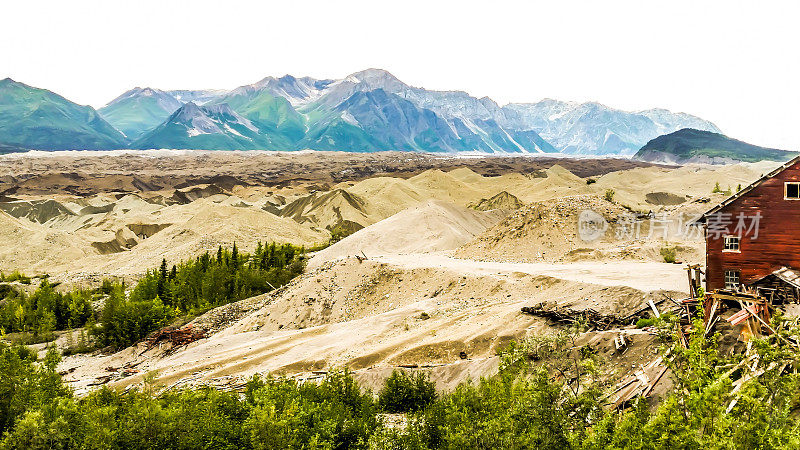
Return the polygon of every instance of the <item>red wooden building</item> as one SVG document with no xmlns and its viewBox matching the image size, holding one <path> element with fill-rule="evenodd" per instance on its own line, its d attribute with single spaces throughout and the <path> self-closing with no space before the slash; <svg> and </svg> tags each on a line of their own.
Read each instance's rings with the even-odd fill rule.
<svg viewBox="0 0 800 450">
<path fill-rule="evenodd" d="M 797 298 L 800 291 L 800 157 L 797 157 L 759 179 L 704 214 L 696 223 L 705 225 L 706 248 L 706 290 L 725 289 L 739 290 L 744 286 L 760 288 Z"/>
</svg>

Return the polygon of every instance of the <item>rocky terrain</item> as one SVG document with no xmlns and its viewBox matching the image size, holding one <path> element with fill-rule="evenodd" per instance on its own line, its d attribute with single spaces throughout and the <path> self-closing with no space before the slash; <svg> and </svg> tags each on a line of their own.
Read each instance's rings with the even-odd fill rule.
<svg viewBox="0 0 800 450">
<path fill-rule="evenodd" d="M 209 311 L 191 323 L 203 338 L 182 346 L 140 344 L 118 352 L 69 356 L 60 365 L 71 384 L 81 392 L 109 382 L 121 387 L 137 384 L 148 371 L 158 371 L 163 387 L 202 383 L 230 386 L 255 373 L 272 373 L 311 379 L 335 367 L 349 366 L 363 383 L 375 387 L 396 367 L 423 367 L 442 388 L 497 371 L 497 350 L 511 340 L 555 331 L 558 325 L 543 317 L 521 313 L 522 307 L 549 310 L 591 311 L 621 320 L 653 302 L 684 296 L 687 289 L 683 264 L 666 264 L 661 249 L 674 247 L 678 262 L 700 262 L 703 252 L 703 239 L 681 227 L 685 222 L 725 196 L 711 192 L 715 184 L 734 186 L 750 182 L 769 169 L 768 163 L 710 166 L 665 167 L 622 160 L 515 158 L 439 158 L 425 155 L 275 154 L 204 153 L 97 156 L 80 153 L 72 155 L 4 157 L 2 167 L 3 200 L 0 204 L 0 262 L 6 271 L 17 269 L 33 275 L 47 273 L 64 288 L 73 284 L 96 285 L 104 277 L 119 277 L 132 281 L 165 259 L 172 264 L 233 243 L 248 251 L 260 240 L 310 246 L 327 242 L 333 234 L 344 230 L 341 240 L 311 256 L 305 273 L 279 290 Z M 581 337 L 606 354 L 624 373 L 652 361 L 653 335 L 631 328 L 632 350 L 623 356 L 614 352 L 614 336 L 597 329 Z M 594 211 L 596 221 L 606 223 L 600 236 L 587 242 L 580 229 L 583 211 Z M 628 218 L 640 234 L 626 235 L 619 231 Z M 665 230 L 652 221 L 660 216 L 675 219 Z"/>
</svg>

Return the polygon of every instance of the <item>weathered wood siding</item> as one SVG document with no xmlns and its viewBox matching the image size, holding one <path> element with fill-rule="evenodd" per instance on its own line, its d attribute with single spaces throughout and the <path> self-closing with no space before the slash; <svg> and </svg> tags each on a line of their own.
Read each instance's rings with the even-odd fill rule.
<svg viewBox="0 0 800 450">
<path fill-rule="evenodd" d="M 710 233 L 706 232 L 707 252 L 707 261 L 706 284 L 708 290 L 724 288 L 724 271 L 729 270 L 740 270 L 740 283 L 748 284 L 771 273 L 782 266 L 800 268 L 800 200 L 784 200 L 784 183 L 788 181 L 800 182 L 800 161 L 771 178 L 764 180 L 761 184 L 724 207 L 718 212 L 732 215 L 731 233 L 737 224 L 737 217 L 741 212 L 752 218 L 759 211 L 761 215 L 758 235 L 755 240 L 751 235 L 742 236 L 740 244 L 740 253 L 723 252 L 724 240 L 721 236 L 715 239 Z"/>
</svg>

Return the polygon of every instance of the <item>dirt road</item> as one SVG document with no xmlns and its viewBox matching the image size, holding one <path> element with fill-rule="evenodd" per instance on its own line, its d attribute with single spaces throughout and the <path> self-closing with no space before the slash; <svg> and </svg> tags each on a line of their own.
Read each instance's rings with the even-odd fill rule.
<svg viewBox="0 0 800 450">
<path fill-rule="evenodd" d="M 664 290 L 687 291 L 688 287 L 686 272 L 683 265 L 652 262 L 626 261 L 563 263 L 515 263 L 489 262 L 455 258 L 443 253 L 427 253 L 423 254 L 388 255 L 378 256 L 371 259 L 408 269 L 423 268 L 442 268 L 470 274 L 481 275 L 518 272 L 535 275 L 543 275 L 561 279 L 610 286 L 625 285 L 644 291 Z"/>
</svg>

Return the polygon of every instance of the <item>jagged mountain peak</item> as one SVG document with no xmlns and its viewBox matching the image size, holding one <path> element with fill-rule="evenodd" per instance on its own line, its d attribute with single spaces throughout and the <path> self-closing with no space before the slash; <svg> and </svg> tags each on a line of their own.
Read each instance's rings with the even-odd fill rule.
<svg viewBox="0 0 800 450">
<path fill-rule="evenodd" d="M 233 116 L 239 116 L 227 103 L 220 103 L 218 104 L 209 104 L 201 106 L 196 106 L 204 111 L 208 112 L 212 114 L 220 115 L 225 114 Z"/>
<path fill-rule="evenodd" d="M 1 86 L 7 89 L 22 90 L 34 91 L 44 93 L 62 98 L 65 98 L 49 90 L 40 88 L 36 88 L 22 82 L 13 79 L 8 77 L 0 81 L 0 86 Z"/>
<path fill-rule="evenodd" d="M 125 92 L 105 105 L 103 108 L 110 106 L 123 101 L 139 97 L 156 97 L 163 101 L 175 104 L 179 107 L 180 102 L 167 92 L 159 89 L 148 87 L 139 87 L 137 86 Z"/>
<path fill-rule="evenodd" d="M 236 112 L 226 103 L 198 105 L 193 102 L 187 102 L 160 125 L 133 143 L 134 148 L 160 148 L 205 149 L 212 148 L 232 150 L 257 149 L 273 149 L 278 145 L 285 146 L 285 141 L 280 141 L 273 145 L 273 137 L 265 133 L 249 120 Z"/>
<path fill-rule="evenodd" d="M 193 102 L 188 102 L 175 112 L 167 121 L 171 123 L 181 123 L 190 128 L 194 128 L 206 132 L 213 132 L 217 133 L 222 132 L 225 124 L 238 124 L 254 132 L 258 132 L 258 129 L 246 118 L 235 112 L 229 105 L 224 103 L 218 104 L 214 104 L 198 105 Z"/>
<path fill-rule="evenodd" d="M 262 79 L 255 83 L 238 87 L 230 92 L 227 96 L 254 96 L 266 91 L 271 95 L 277 97 L 282 97 L 289 101 L 293 106 L 300 106 L 319 97 L 329 85 L 333 83 L 333 80 L 321 80 L 310 77 L 302 77 L 298 78 L 288 74 L 280 77 L 269 76 Z"/>
<path fill-rule="evenodd" d="M 190 101 L 194 102 L 199 105 L 205 104 L 228 93 L 228 90 L 216 89 L 200 89 L 198 90 L 170 90 L 165 92 L 174 97 L 182 103 L 186 103 Z"/>
<path fill-rule="evenodd" d="M 101 116 L 130 139 L 136 139 L 146 132 L 162 123 L 171 114 L 181 107 L 182 103 L 170 93 L 156 88 L 138 86 L 127 91 L 107 104 L 99 110 Z"/>
<path fill-rule="evenodd" d="M 203 114 L 201 110 L 199 105 L 191 101 L 189 101 L 181 106 L 174 114 L 173 117 L 177 119 L 188 118 Z"/>
<path fill-rule="evenodd" d="M 380 85 L 388 82 L 393 83 L 402 83 L 400 80 L 388 71 L 383 69 L 370 68 L 353 73 L 347 76 L 344 80 L 356 83 L 367 83 L 376 85 Z"/>
</svg>

